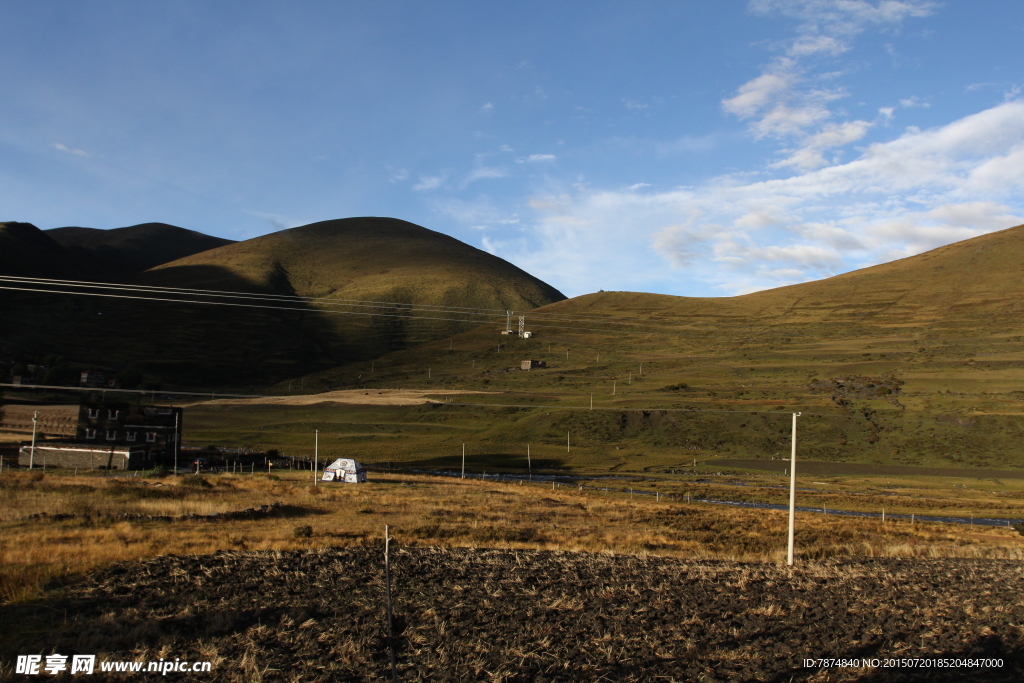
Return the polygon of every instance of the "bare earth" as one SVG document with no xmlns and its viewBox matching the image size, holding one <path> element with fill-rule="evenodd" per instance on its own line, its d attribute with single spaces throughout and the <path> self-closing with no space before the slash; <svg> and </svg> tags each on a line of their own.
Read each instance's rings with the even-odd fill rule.
<svg viewBox="0 0 1024 683">
<path fill-rule="evenodd" d="M 790 683 L 922 681 L 1008 683 L 1024 677 L 1024 563 L 1009 561 L 859 558 L 805 563 L 793 569 L 777 565 L 544 551 L 410 547 L 392 549 L 392 586 L 398 679 L 404 682 L 592 683 L 596 681 Z M 382 547 L 361 547 L 282 552 L 227 552 L 203 556 L 168 556 L 105 568 L 67 586 L 61 596 L 35 603 L 1 606 L 0 680 L 7 680 L 16 654 L 95 653 L 103 660 L 211 660 L 213 670 L 200 676 L 166 678 L 208 683 L 390 681 Z"/>
<path fill-rule="evenodd" d="M 372 389 L 370 390 L 341 390 L 309 395 L 278 396 L 242 399 L 218 399 L 202 402 L 206 405 L 217 404 L 238 404 L 309 405 L 328 402 L 368 405 L 416 405 L 432 402 L 427 396 L 458 396 L 472 394 L 493 394 L 497 392 L 471 391 L 462 391 L 447 393 L 441 390 L 387 389 Z"/>
</svg>

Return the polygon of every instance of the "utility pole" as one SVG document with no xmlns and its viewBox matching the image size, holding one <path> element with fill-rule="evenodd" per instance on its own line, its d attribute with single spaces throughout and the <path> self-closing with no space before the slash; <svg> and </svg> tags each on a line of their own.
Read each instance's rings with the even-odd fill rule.
<svg viewBox="0 0 1024 683">
<path fill-rule="evenodd" d="M 463 442 L 462 447 L 462 467 L 461 478 L 465 480 L 465 445 Z"/>
<path fill-rule="evenodd" d="M 180 448 L 180 441 L 179 436 L 180 430 L 180 413 L 176 412 L 175 414 L 174 453 L 174 468 L 175 476 L 178 476 L 178 460 Z"/>
<path fill-rule="evenodd" d="M 37 423 L 39 412 L 35 411 L 32 419 L 33 425 L 33 432 L 32 443 L 30 453 L 30 458 L 29 469 L 32 470 L 34 466 L 34 456 L 36 444 L 37 427 Z"/>
<path fill-rule="evenodd" d="M 512 330 L 511 329 L 511 318 L 513 311 L 509 310 L 506 310 L 506 334 L 510 334 Z"/>
<path fill-rule="evenodd" d="M 792 418 L 792 430 L 791 445 L 792 443 L 790 470 L 790 497 L 788 527 L 788 541 L 787 564 L 792 567 L 794 561 L 794 536 L 795 514 L 795 491 L 796 477 L 795 478 L 796 458 L 797 418 L 802 414 L 794 411 Z"/>
<path fill-rule="evenodd" d="M 631 385 L 631 371 L 630 371 L 628 376 L 628 380 L 627 384 Z"/>
<path fill-rule="evenodd" d="M 314 486 L 318 486 L 317 472 L 318 466 L 318 435 L 319 431 L 315 429 L 315 443 L 314 466 L 313 470 Z"/>
<path fill-rule="evenodd" d="M 530 452 L 530 444 L 528 444 L 527 447 L 528 467 L 529 479 L 532 483 L 532 466 Z"/>
<path fill-rule="evenodd" d="M 567 432 L 567 454 L 570 450 L 570 432 Z"/>
<path fill-rule="evenodd" d="M 617 394 L 616 393 L 616 383 L 613 379 L 613 395 Z"/>
<path fill-rule="evenodd" d="M 590 396 L 590 410 L 593 410 L 593 393 L 591 393 Z"/>
</svg>

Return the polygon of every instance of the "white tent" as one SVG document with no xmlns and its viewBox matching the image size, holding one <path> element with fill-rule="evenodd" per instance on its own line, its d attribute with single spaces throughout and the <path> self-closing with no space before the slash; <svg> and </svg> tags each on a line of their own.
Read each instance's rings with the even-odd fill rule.
<svg viewBox="0 0 1024 683">
<path fill-rule="evenodd" d="M 322 481 L 342 481 L 348 483 L 358 483 L 367 481 L 365 470 L 362 465 L 355 460 L 350 458 L 340 458 L 324 468 Z"/>
</svg>

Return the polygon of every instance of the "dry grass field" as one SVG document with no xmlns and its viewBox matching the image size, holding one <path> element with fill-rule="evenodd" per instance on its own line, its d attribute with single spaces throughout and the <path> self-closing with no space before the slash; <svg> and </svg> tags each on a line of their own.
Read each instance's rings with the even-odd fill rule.
<svg viewBox="0 0 1024 683">
<path fill-rule="evenodd" d="M 710 483 L 639 483 L 635 493 L 544 483 L 519 484 L 373 472 L 367 485 L 312 484 L 311 472 L 276 475 L 217 475 L 152 478 L 5 473 L 0 480 L 0 600 L 13 603 L 40 598 L 53 581 L 75 576 L 107 564 L 173 554 L 197 555 L 226 550 L 291 550 L 378 544 L 388 523 L 399 546 L 479 547 L 649 554 L 674 557 L 776 563 L 785 559 L 786 513 L 696 502 L 698 498 L 737 497 L 737 487 Z M 800 513 L 798 517 L 797 558 L 802 561 L 859 556 L 875 557 L 982 558 L 1024 559 L 1024 538 L 1013 529 L 885 521 Z M 920 500 L 920 489 L 906 489 L 902 497 L 886 496 L 882 502 L 894 513 L 901 504 L 921 515 L 950 509 L 941 499 Z M 826 504 L 838 507 L 860 497 L 836 491 L 825 495 Z M 227 515 L 278 503 L 267 514 Z M 801 491 L 800 505 L 818 501 Z M 638 492 L 661 490 L 660 500 Z"/>
</svg>

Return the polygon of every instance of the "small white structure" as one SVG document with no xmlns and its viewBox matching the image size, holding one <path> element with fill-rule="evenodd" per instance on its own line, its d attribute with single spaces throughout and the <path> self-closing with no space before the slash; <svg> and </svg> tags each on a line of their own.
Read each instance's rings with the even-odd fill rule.
<svg viewBox="0 0 1024 683">
<path fill-rule="evenodd" d="M 365 470 L 362 465 L 355 460 L 350 458 L 340 458 L 324 468 L 322 481 L 338 481 L 348 483 L 357 483 L 366 482 L 367 478 Z"/>
</svg>

